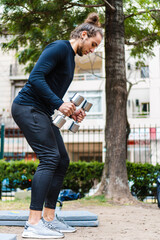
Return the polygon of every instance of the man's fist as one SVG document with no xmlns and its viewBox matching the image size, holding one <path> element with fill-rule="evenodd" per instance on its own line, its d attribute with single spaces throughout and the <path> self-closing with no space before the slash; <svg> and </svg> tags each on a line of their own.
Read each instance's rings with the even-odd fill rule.
<svg viewBox="0 0 160 240">
<path fill-rule="evenodd" d="M 85 118 L 86 114 L 83 109 L 79 109 L 75 111 L 71 116 L 75 121 L 80 122 Z"/>
<path fill-rule="evenodd" d="M 64 115 L 69 117 L 70 116 L 75 112 L 76 108 L 74 104 L 70 102 L 64 102 L 59 108 L 58 110 L 64 114 Z"/>
</svg>

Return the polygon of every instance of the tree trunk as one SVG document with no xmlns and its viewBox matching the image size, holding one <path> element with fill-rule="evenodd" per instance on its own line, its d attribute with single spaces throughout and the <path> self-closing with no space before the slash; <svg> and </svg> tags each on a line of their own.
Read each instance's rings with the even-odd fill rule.
<svg viewBox="0 0 160 240">
<path fill-rule="evenodd" d="M 126 118 L 126 104 L 127 98 L 126 79 L 125 64 L 124 41 L 124 28 L 123 5 L 122 0 L 107 1 L 116 8 L 116 12 L 111 12 L 106 8 L 105 48 L 106 62 L 106 112 L 106 126 L 105 133 L 106 149 L 106 153 L 104 169 L 102 177 L 101 185 L 98 193 L 102 193 L 106 195 L 106 197 L 114 201 L 125 202 L 132 200 L 128 185 L 128 180 L 126 164 Z"/>
</svg>

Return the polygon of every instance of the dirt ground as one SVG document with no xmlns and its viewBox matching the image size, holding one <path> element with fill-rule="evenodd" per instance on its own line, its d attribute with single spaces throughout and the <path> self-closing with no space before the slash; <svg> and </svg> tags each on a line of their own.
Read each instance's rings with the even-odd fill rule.
<svg viewBox="0 0 160 240">
<path fill-rule="evenodd" d="M 146 206 L 136 205 L 124 205 L 94 206 L 96 205 L 90 206 L 84 206 L 80 204 L 75 202 L 75 203 L 71 205 L 69 209 L 65 208 L 64 210 L 86 210 L 94 213 L 98 215 L 99 225 L 98 227 L 77 227 L 77 231 L 74 233 L 66 233 L 64 239 L 67 240 L 123 240 L 156 240 L 160 239 L 160 210 L 156 204 L 147 204 Z M 25 239 L 21 237 L 23 227 L 12 227 L 0 226 L 0 233 L 4 233 L 17 234 L 17 240 Z"/>
</svg>

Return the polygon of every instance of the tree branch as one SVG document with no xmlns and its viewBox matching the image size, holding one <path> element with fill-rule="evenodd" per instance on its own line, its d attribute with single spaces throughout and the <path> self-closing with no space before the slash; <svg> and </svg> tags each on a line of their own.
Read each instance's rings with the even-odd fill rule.
<svg viewBox="0 0 160 240">
<path fill-rule="evenodd" d="M 103 1 L 105 4 L 106 5 L 114 12 L 116 11 L 116 8 L 111 5 L 107 0 L 103 0 Z"/>
<path fill-rule="evenodd" d="M 150 12 L 160 12 L 160 9 L 153 9 L 146 11 L 142 11 L 135 13 L 125 16 L 124 15 L 124 19 L 125 19 L 135 16 L 139 15 Z"/>
<path fill-rule="evenodd" d="M 147 82 L 144 80 L 140 80 L 134 83 L 133 83 L 128 80 L 127 81 L 129 85 L 129 88 L 127 92 L 127 97 L 128 97 L 132 87 L 135 85 L 136 85 L 141 82 Z"/>
<path fill-rule="evenodd" d="M 105 6 L 105 4 L 101 4 L 89 5 L 82 4 L 74 3 L 69 3 L 72 7 L 75 6 L 83 7 L 90 8 L 97 7 L 101 7 Z"/>
<path fill-rule="evenodd" d="M 159 32 L 155 33 L 153 33 L 150 35 L 146 37 L 145 37 L 142 39 L 138 41 L 132 42 L 127 41 L 129 40 L 125 40 L 125 44 L 128 45 L 132 45 L 136 46 L 140 44 L 141 43 L 145 42 L 149 40 L 153 37 L 158 36 Z"/>
</svg>

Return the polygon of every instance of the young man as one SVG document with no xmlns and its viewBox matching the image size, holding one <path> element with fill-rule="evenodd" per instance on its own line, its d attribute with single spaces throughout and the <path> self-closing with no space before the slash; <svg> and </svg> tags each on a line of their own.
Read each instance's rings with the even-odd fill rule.
<svg viewBox="0 0 160 240">
<path fill-rule="evenodd" d="M 79 26 L 72 32 L 70 41 L 64 40 L 58 40 L 48 45 L 42 53 L 31 73 L 27 83 L 26 84 L 15 99 L 12 106 L 12 115 L 15 121 L 22 131 L 25 137 L 39 159 L 40 162 L 38 166 L 32 182 L 32 188 L 30 210 L 29 218 L 24 230 L 22 236 L 28 238 L 60 238 L 64 237 L 63 232 L 74 232 L 76 229 L 67 225 L 56 217 L 55 216 L 55 209 L 57 200 L 63 181 L 66 172 L 69 164 L 69 158 L 64 145 L 59 129 L 53 125 L 51 117 L 53 114 L 55 109 L 57 109 L 65 115 L 70 116 L 75 120 L 81 122 L 86 115 L 82 109 L 77 110 L 73 103 L 69 102 L 64 102 L 62 99 L 68 88 L 73 78 L 75 64 L 74 59 L 76 54 L 82 56 L 94 52 L 95 48 L 100 44 L 103 36 L 99 23 L 98 15 L 93 13 L 86 19 L 84 23 Z M 43 219 L 42 216 L 42 208 L 43 210 Z"/>
</svg>

